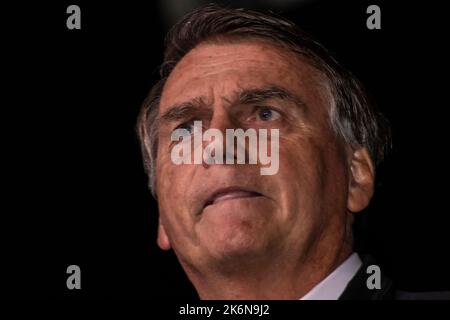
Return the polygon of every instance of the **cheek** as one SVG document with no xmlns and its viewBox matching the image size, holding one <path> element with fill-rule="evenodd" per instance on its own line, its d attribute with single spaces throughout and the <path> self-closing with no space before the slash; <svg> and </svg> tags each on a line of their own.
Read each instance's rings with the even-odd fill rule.
<svg viewBox="0 0 450 320">
<path fill-rule="evenodd" d="M 296 186 L 316 185 L 321 176 L 322 167 L 323 167 L 320 148 L 312 139 L 304 136 L 290 135 L 280 140 L 280 172 L 281 174 L 288 184 Z"/>
<path fill-rule="evenodd" d="M 291 135 L 280 141 L 280 164 L 279 177 L 280 183 L 284 186 L 281 192 L 284 204 L 295 211 L 295 207 L 300 208 L 303 216 L 308 215 L 317 215 L 321 216 L 329 211 L 325 208 L 339 205 L 345 197 L 346 190 L 344 165 L 340 156 L 335 142 L 323 143 L 323 140 L 319 140 L 305 135 Z"/>
<path fill-rule="evenodd" d="M 156 172 L 156 186 L 160 215 L 166 217 L 170 220 L 175 220 L 175 216 L 181 216 L 184 211 L 184 200 L 183 196 L 185 192 L 186 183 L 183 181 L 186 180 L 180 167 L 172 163 L 170 158 L 163 154 L 158 154 Z"/>
<path fill-rule="evenodd" d="M 170 183 L 174 180 L 176 173 L 173 169 L 171 163 L 169 163 L 167 157 L 163 155 L 161 156 L 158 155 L 157 162 L 156 172 L 157 178 L 156 182 L 158 198 L 159 202 L 167 203 L 167 199 L 166 198 L 169 194 L 171 199 L 178 192 L 177 188 L 178 184 L 174 184 Z"/>
</svg>

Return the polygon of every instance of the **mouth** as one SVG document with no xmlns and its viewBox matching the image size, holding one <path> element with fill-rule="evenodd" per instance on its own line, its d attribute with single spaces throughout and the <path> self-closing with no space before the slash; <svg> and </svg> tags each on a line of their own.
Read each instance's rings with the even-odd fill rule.
<svg viewBox="0 0 450 320">
<path fill-rule="evenodd" d="M 234 199 L 247 198 L 259 197 L 263 196 L 262 194 L 257 192 L 248 190 L 238 187 L 228 187 L 230 188 L 225 188 L 217 190 L 211 194 L 205 203 L 204 208 L 216 204 L 220 202 L 226 201 Z"/>
</svg>

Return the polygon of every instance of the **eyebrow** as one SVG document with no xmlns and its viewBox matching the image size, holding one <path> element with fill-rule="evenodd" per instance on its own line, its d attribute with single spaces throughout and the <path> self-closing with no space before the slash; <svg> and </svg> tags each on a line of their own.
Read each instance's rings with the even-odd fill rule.
<svg viewBox="0 0 450 320">
<path fill-rule="evenodd" d="M 192 100 L 172 105 L 166 112 L 160 116 L 158 121 L 162 121 L 168 123 L 183 120 L 194 114 L 205 113 L 212 113 L 206 102 L 206 97 L 197 97 Z"/>
<path fill-rule="evenodd" d="M 242 105 L 263 102 L 270 99 L 278 99 L 293 102 L 297 107 L 302 108 L 306 107 L 306 104 L 299 98 L 289 91 L 279 86 L 269 86 L 265 87 L 252 89 L 247 89 L 237 92 L 236 97 L 232 100 L 225 98 L 222 99 L 233 105 L 240 104 Z M 185 102 L 175 104 L 168 108 L 168 110 L 159 117 L 159 121 L 167 122 L 168 123 L 183 120 L 194 114 L 207 113 L 212 115 L 212 107 L 206 103 L 206 97 L 197 97 L 193 99 Z"/>
<path fill-rule="evenodd" d="M 277 99 L 289 101 L 295 103 L 299 107 L 303 108 L 306 107 L 305 103 L 299 98 L 289 91 L 281 87 L 277 86 L 268 86 L 266 87 L 240 91 L 237 100 L 233 103 L 242 104 L 259 103 L 271 99 Z"/>
</svg>

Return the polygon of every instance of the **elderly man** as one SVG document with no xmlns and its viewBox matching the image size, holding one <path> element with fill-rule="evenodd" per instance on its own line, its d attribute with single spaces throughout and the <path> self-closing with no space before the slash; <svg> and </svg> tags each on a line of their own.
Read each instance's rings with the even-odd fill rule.
<svg viewBox="0 0 450 320">
<path fill-rule="evenodd" d="M 151 189 L 159 205 L 158 245 L 165 250 L 173 249 L 181 264 L 202 299 L 380 299 L 392 297 L 391 283 L 382 275 L 378 286 L 368 288 L 366 268 L 372 263 L 354 253 L 352 227 L 354 216 L 367 207 L 374 193 L 375 166 L 382 160 L 389 141 L 389 131 L 382 117 L 369 102 L 359 82 L 327 53 L 322 46 L 307 36 L 292 23 L 280 17 L 250 11 L 208 6 L 193 11 L 176 24 L 168 34 L 161 78 L 144 102 L 138 122 L 138 130 Z M 246 163 L 222 161 L 209 149 L 213 162 L 202 157 L 200 162 L 173 162 L 173 151 L 181 142 L 173 133 L 182 130 L 184 136 L 195 137 L 196 123 L 204 130 L 214 129 L 225 134 L 228 129 L 266 130 L 268 141 L 277 137 L 276 146 L 268 142 L 271 156 L 276 152 L 279 160 L 278 169 L 272 174 L 261 174 L 262 162 Z M 207 148 L 209 139 L 186 144 L 193 150 Z M 220 156 L 231 158 L 226 150 Z"/>
</svg>

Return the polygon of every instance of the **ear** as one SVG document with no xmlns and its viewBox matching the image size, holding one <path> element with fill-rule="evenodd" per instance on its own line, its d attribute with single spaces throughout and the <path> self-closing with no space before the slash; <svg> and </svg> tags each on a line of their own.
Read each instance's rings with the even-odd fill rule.
<svg viewBox="0 0 450 320">
<path fill-rule="evenodd" d="M 157 241 L 159 247 L 163 250 L 167 250 L 171 249 L 171 245 L 163 224 L 161 220 L 161 218 L 159 218 L 158 228 L 158 232 Z"/>
<path fill-rule="evenodd" d="M 367 149 L 364 147 L 352 151 L 350 163 L 350 170 L 349 189 L 347 201 L 347 209 L 351 212 L 358 212 L 367 207 L 373 195 L 374 190 L 375 170 L 371 158 Z"/>
</svg>

